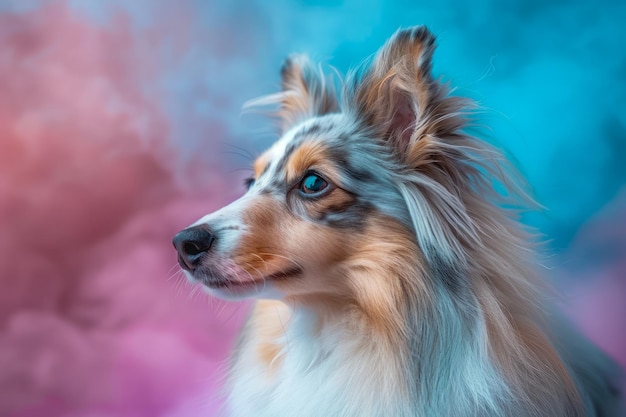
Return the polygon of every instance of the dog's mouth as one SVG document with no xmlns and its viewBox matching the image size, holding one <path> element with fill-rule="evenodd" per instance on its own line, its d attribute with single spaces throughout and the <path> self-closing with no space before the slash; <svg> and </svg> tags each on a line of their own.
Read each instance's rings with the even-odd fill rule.
<svg viewBox="0 0 626 417">
<path fill-rule="evenodd" d="M 238 290 L 256 287 L 263 287 L 269 282 L 273 282 L 283 281 L 300 276 L 303 272 L 302 268 L 295 266 L 260 277 L 249 276 L 242 278 L 236 275 L 232 276 L 212 270 L 205 270 L 201 269 L 194 272 L 194 278 L 201 282 L 204 286 L 214 289 L 227 289 Z"/>
<path fill-rule="evenodd" d="M 291 278 L 299 276 L 304 272 L 301 267 L 296 266 L 291 268 L 284 270 L 276 272 L 265 277 L 266 280 L 281 281 Z"/>
</svg>

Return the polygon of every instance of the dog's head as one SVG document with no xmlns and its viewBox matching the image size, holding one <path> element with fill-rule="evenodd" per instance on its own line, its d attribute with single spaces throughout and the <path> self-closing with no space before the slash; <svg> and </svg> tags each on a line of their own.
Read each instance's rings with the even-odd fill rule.
<svg viewBox="0 0 626 417">
<path fill-rule="evenodd" d="M 202 218 L 174 238 L 180 264 L 190 277 L 201 282 L 215 294 L 225 298 L 260 297 L 313 299 L 333 294 L 346 300 L 402 291 L 402 282 L 390 277 L 436 271 L 449 278 L 450 271 L 461 271 L 466 263 L 466 249 L 479 241 L 478 233 L 467 211 L 466 192 L 472 194 L 482 171 L 474 167 L 482 148 L 459 131 L 465 122 L 461 114 L 464 104 L 460 99 L 447 96 L 448 89 L 431 76 L 431 60 L 434 49 L 434 38 L 423 26 L 397 32 L 377 54 L 369 67 L 348 77 L 340 95 L 319 69 L 300 56 L 288 58 L 282 70 L 283 91 L 269 99 L 280 102 L 281 138 L 257 159 L 247 193 L 232 204 Z"/>
</svg>

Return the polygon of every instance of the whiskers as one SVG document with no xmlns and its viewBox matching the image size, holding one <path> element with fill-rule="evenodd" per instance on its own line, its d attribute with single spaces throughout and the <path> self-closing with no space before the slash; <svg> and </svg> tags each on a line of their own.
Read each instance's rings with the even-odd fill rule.
<svg viewBox="0 0 626 417">
<path fill-rule="evenodd" d="M 202 295 L 202 286 L 194 283 L 186 277 L 184 272 L 176 262 L 169 270 L 170 275 L 168 276 L 167 281 L 173 281 L 172 285 L 176 296 L 181 296 L 186 293 L 187 301 L 194 302 L 196 301 L 198 297 Z"/>
<path fill-rule="evenodd" d="M 248 270 L 249 268 L 254 270 L 258 275 L 257 274 L 258 279 L 262 280 L 263 284 L 262 288 L 257 291 L 258 293 L 263 292 L 266 288 L 266 284 L 267 284 L 265 276 L 263 275 L 259 269 L 253 266 L 246 262 L 244 270 L 253 281 L 255 278 Z M 266 262 L 262 257 L 256 254 L 252 254 L 257 257 L 264 263 Z"/>
<path fill-rule="evenodd" d="M 172 282 L 173 280 L 172 286 L 176 295 L 176 296 L 180 296 L 183 292 L 192 289 L 192 285 L 186 277 L 185 278 L 184 272 L 176 262 L 169 270 L 168 273 L 170 274 L 167 279 L 167 281 Z"/>
<path fill-rule="evenodd" d="M 252 253 L 245 254 L 247 259 L 236 259 L 230 263 L 221 264 L 222 268 L 227 271 L 231 279 L 235 279 L 242 284 L 248 279 L 257 283 L 262 283 L 263 285 L 258 287 L 256 291 L 257 294 L 264 292 L 267 288 L 268 282 L 268 277 L 292 270 L 296 268 L 299 270 L 304 270 L 303 265 L 292 256 L 285 255 L 268 251 Z M 276 265 L 276 262 L 271 261 L 277 259 L 288 261 L 283 265 Z M 251 261 L 249 257 L 255 258 Z"/>
<path fill-rule="evenodd" d="M 262 256 L 267 256 L 284 259 L 286 260 L 290 263 L 296 266 L 300 269 L 304 269 L 304 268 L 301 263 L 297 261 L 292 257 L 275 253 L 271 252 L 261 252 L 257 255 Z"/>
</svg>

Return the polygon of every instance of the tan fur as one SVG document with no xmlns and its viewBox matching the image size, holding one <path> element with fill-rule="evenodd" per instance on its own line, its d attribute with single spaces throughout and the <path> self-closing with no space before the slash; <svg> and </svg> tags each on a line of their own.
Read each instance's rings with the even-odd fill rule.
<svg viewBox="0 0 626 417">
<path fill-rule="evenodd" d="M 254 161 L 253 166 L 255 177 L 256 178 L 257 178 L 264 172 L 268 165 L 270 161 L 270 157 L 268 153 L 265 153 L 259 157 Z"/>
<path fill-rule="evenodd" d="M 344 257 L 347 250 L 343 246 L 346 239 L 337 231 L 325 234 L 304 220 L 294 217 L 289 211 L 286 205 L 281 204 L 271 197 L 267 196 L 256 199 L 243 213 L 243 218 L 247 226 L 247 231 L 242 237 L 240 243 L 232 255 L 232 260 L 252 276 L 261 277 L 297 266 L 306 261 L 299 255 L 302 247 L 311 247 L 308 256 L 321 262 L 336 262 Z M 292 285 L 288 281 L 275 283 L 281 288 L 288 288 Z M 342 191 L 336 190 L 339 196 Z M 310 241 L 317 242 L 311 245 Z"/>
<path fill-rule="evenodd" d="M 423 275 L 423 271 L 419 269 L 420 262 L 414 262 L 420 258 L 415 242 L 405 228 L 392 219 L 383 217 L 372 217 L 363 234 L 357 237 L 358 243 L 351 255 L 342 266 L 347 277 L 348 292 L 353 298 L 355 303 L 362 312 L 368 328 L 378 333 L 378 336 L 386 336 L 390 344 L 399 347 L 407 343 L 401 338 L 405 335 L 406 327 L 403 299 L 406 289 L 410 288 L 423 294 L 414 294 L 427 302 L 426 288 L 417 286 L 414 277 Z M 399 279 L 371 279 L 377 276 L 385 276 L 385 274 L 391 274 Z"/>
<path fill-rule="evenodd" d="M 257 342 L 256 349 L 258 353 L 260 361 L 267 367 L 269 374 L 272 370 L 281 366 L 281 359 L 280 354 L 284 347 L 283 342 L 279 339 L 284 336 L 285 326 L 289 326 L 290 314 L 289 309 L 283 302 L 274 300 L 261 300 L 256 303 L 250 319 L 249 330 L 252 336 Z"/>
<path fill-rule="evenodd" d="M 279 342 L 290 323 L 290 315 L 286 307 L 296 305 L 313 310 L 317 318 L 316 329 L 321 332 L 326 326 L 342 321 L 348 316 L 349 327 L 355 335 L 365 333 L 364 355 L 382 355 L 387 357 L 383 362 L 387 368 L 381 371 L 399 381 L 404 380 L 399 376 L 402 361 L 398 361 L 399 352 L 403 358 L 408 354 L 407 335 L 410 330 L 406 328 L 404 299 L 406 286 L 421 292 L 425 303 L 429 299 L 424 286 L 415 286 L 413 277 L 424 272 L 416 270 L 412 261 L 419 257 L 415 242 L 405 228 L 392 219 L 382 216 L 371 218 L 362 234 L 343 238 L 342 246 L 350 248 L 349 253 L 323 265 L 327 270 L 325 274 L 303 280 L 297 278 L 276 283 L 287 294 L 284 303 L 259 301 L 254 309 L 250 322 L 252 326 L 249 331 L 261 359 L 267 368 L 268 374 L 273 374 L 273 368 L 280 365 L 281 350 L 284 346 Z M 330 252 L 336 245 L 328 241 L 318 241 L 319 249 Z M 401 280 L 378 280 L 371 277 L 394 273 Z M 376 353 L 371 351 L 370 340 L 377 340 Z M 400 383 L 396 388 L 407 392 L 408 388 Z M 315 260 L 318 254 L 314 253 L 310 256 Z"/>
<path fill-rule="evenodd" d="M 310 140 L 298 147 L 289 158 L 285 168 L 286 182 L 289 183 L 299 179 L 307 170 L 313 167 L 326 165 L 330 168 L 329 164 L 324 162 L 329 160 L 324 146 L 320 141 Z"/>
<path fill-rule="evenodd" d="M 248 231 L 243 237 L 240 244 L 232 256 L 233 261 L 244 269 L 252 276 L 260 277 L 285 269 L 290 266 L 281 255 L 280 247 L 275 247 L 275 242 L 281 242 L 281 210 L 283 219 L 285 210 L 271 198 L 267 197 L 258 199 L 245 210 L 243 214 L 244 220 L 248 226 Z"/>
</svg>

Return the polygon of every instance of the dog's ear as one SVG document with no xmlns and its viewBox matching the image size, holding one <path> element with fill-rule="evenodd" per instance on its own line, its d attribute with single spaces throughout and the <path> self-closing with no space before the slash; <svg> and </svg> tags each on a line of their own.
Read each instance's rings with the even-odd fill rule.
<svg viewBox="0 0 626 417">
<path fill-rule="evenodd" d="M 473 168 L 463 167 L 470 158 L 469 151 L 463 151 L 475 147 L 463 137 L 461 131 L 465 124 L 463 113 L 466 103 L 461 98 L 448 96 L 448 88 L 432 77 L 432 58 L 435 47 L 435 37 L 424 27 L 417 27 L 398 31 L 377 53 L 372 63 L 361 76 L 354 76 L 347 92 L 354 91 L 347 104 L 347 110 L 354 113 L 357 120 L 368 132 L 390 147 L 404 165 L 418 170 L 428 175 L 419 176 L 419 182 L 408 182 L 400 184 L 400 190 L 407 204 L 420 246 L 433 267 L 445 266 L 450 271 L 456 271 L 458 265 L 465 265 L 464 246 L 474 244 L 478 241 L 476 229 L 471 219 L 465 212 L 458 193 L 459 188 L 470 182 L 461 177 L 467 172 L 474 173 Z"/>
<path fill-rule="evenodd" d="M 338 103 L 333 83 L 324 74 L 321 68 L 313 65 L 305 55 L 291 55 L 285 61 L 281 69 L 282 91 L 280 95 L 281 107 L 279 114 L 283 133 L 298 122 L 310 117 L 331 113 L 338 111 Z"/>
<path fill-rule="evenodd" d="M 359 119 L 374 131 L 376 135 L 393 145 L 404 156 L 412 160 L 410 155 L 417 142 L 426 136 L 440 137 L 453 132 L 463 126 L 459 119 L 446 117 L 458 111 L 458 102 L 448 101 L 445 97 L 448 90 L 432 77 L 432 58 L 435 47 L 435 38 L 424 26 L 397 31 L 392 37 L 377 53 L 372 64 L 361 77 L 357 78 L 352 104 L 356 111 Z"/>
</svg>

